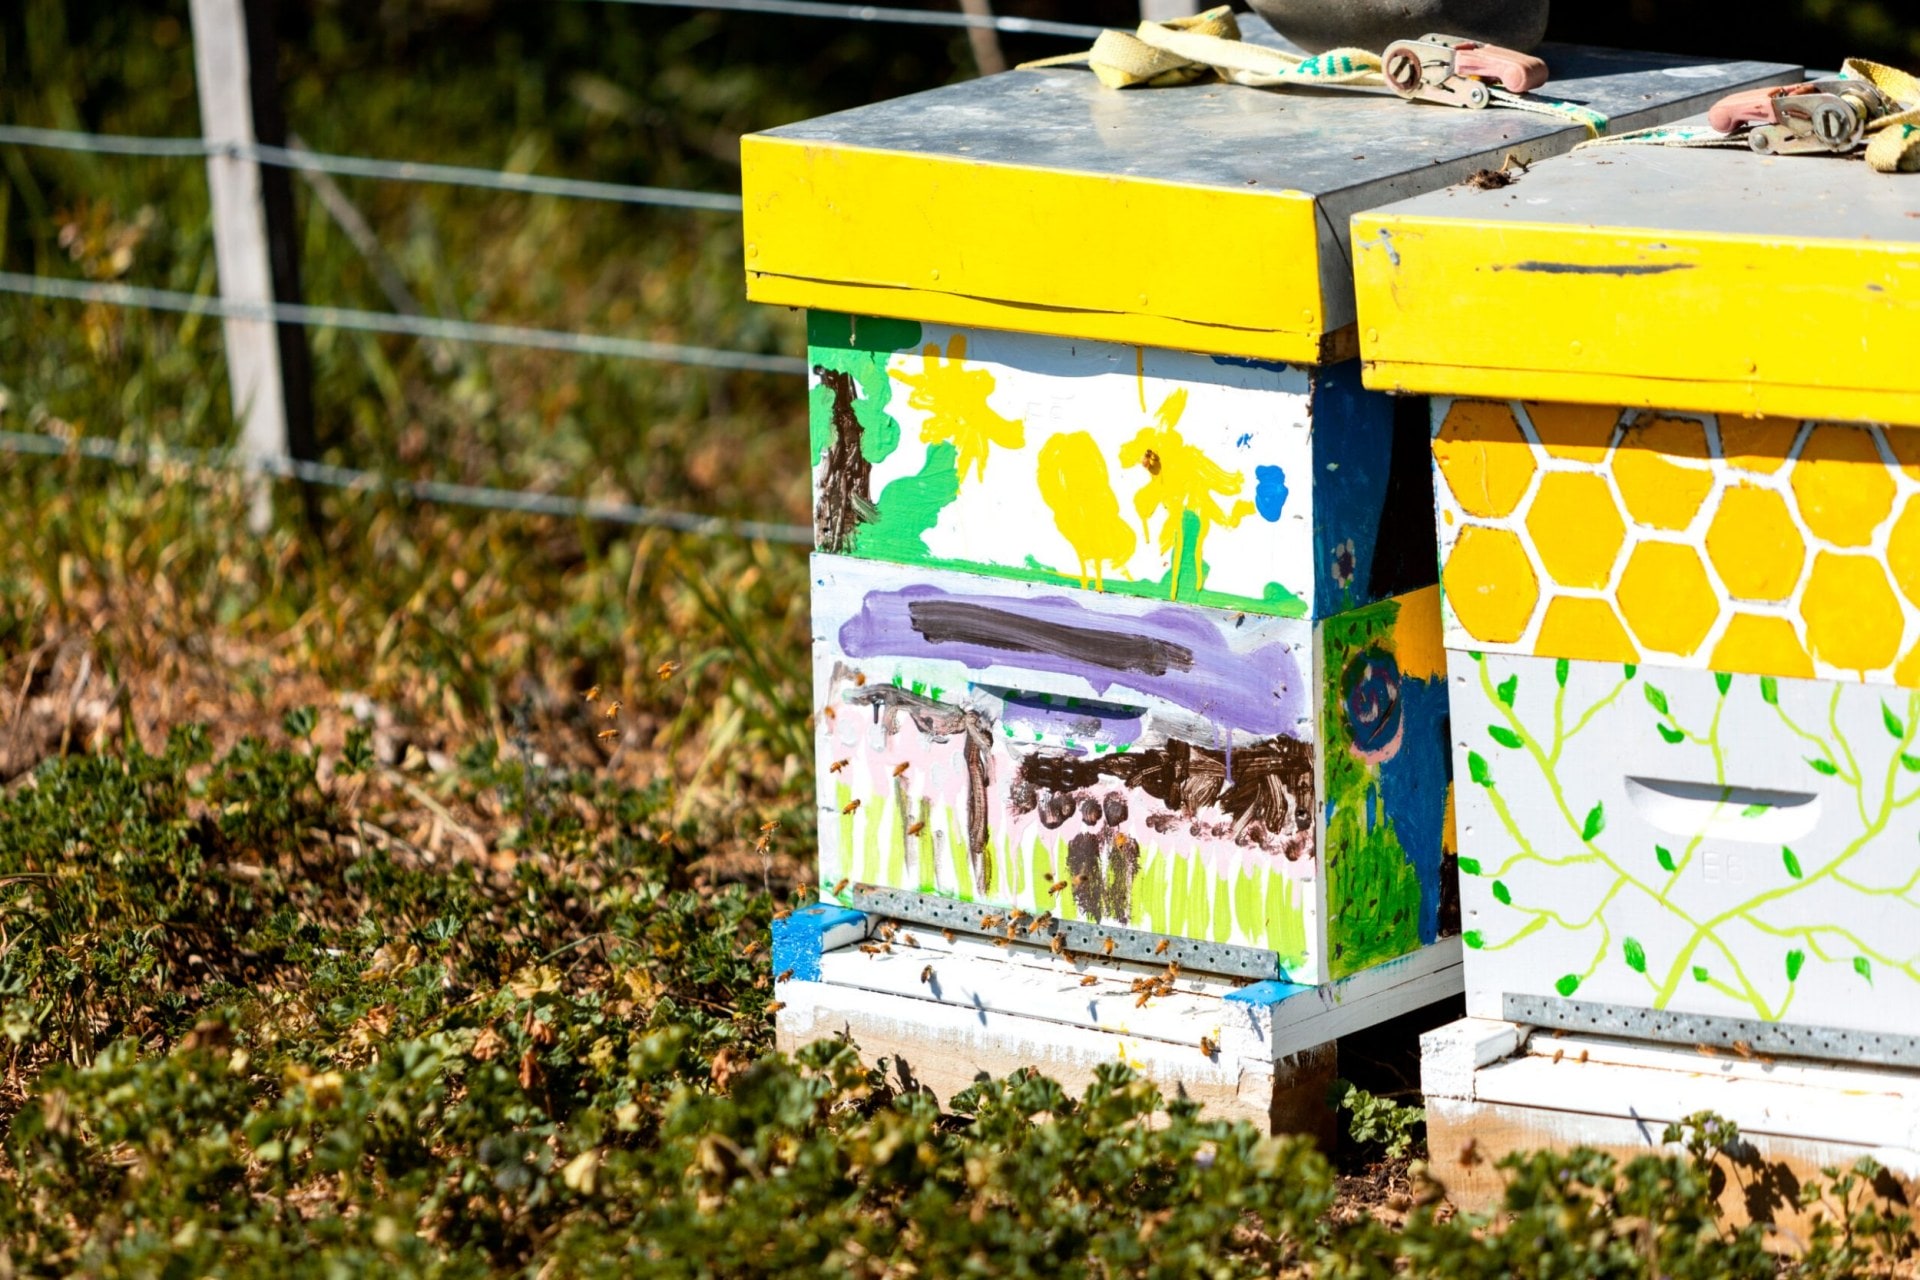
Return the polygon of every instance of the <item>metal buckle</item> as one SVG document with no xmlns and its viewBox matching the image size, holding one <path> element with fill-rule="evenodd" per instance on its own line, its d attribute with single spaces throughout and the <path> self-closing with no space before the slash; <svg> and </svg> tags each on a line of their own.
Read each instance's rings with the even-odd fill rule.
<svg viewBox="0 0 1920 1280">
<path fill-rule="evenodd" d="M 1749 132 L 1749 146 L 1757 153 L 1772 155 L 1846 153 L 1861 145 L 1868 123 L 1895 108 L 1882 92 L 1864 80 L 1830 79 L 1793 87 L 1769 99 L 1774 123 L 1757 125 Z"/>
<path fill-rule="evenodd" d="M 1487 79 L 1512 92 L 1525 92 L 1547 82 L 1547 66 L 1538 59 L 1513 50 L 1441 34 L 1428 34 L 1417 40 L 1401 40 L 1389 45 L 1383 56 L 1383 73 L 1390 86 L 1404 98 L 1478 110 L 1488 106 L 1493 97 Z"/>
</svg>

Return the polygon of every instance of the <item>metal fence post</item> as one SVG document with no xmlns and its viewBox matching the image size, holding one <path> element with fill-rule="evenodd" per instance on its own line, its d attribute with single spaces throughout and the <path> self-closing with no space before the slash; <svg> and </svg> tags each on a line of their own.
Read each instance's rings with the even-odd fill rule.
<svg viewBox="0 0 1920 1280">
<path fill-rule="evenodd" d="M 212 149 L 207 166 L 219 286 L 224 302 L 264 310 L 277 301 L 299 303 L 299 277 L 290 180 L 285 168 L 262 169 L 252 153 L 256 142 L 285 145 L 285 125 L 279 106 L 271 0 L 191 0 L 196 76 L 203 137 Z M 271 318 L 230 315 L 222 321 L 233 408 L 242 425 L 237 452 L 255 462 L 313 455 L 310 364 L 303 328 L 296 324 L 276 324 Z M 253 497 L 253 523 L 262 527 L 270 515 L 269 491 L 263 483 Z"/>
</svg>

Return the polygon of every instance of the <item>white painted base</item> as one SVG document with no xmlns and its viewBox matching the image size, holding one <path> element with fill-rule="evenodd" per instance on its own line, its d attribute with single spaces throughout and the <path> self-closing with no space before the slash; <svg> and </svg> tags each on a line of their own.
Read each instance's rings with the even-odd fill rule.
<svg viewBox="0 0 1920 1280">
<path fill-rule="evenodd" d="M 1333 1074 L 1333 1042 L 1340 1036 L 1462 992 L 1462 974 L 1457 939 L 1368 970 L 1336 985 L 1298 990 L 1272 1004 L 1250 1004 L 1226 998 L 1241 987 L 1215 976 L 1181 974 L 1172 993 L 1139 1002 L 1132 981 L 1165 973 L 1164 968 L 1091 956 L 1057 957 L 1044 948 L 1015 944 L 1000 948 L 978 938 L 903 928 L 881 952 L 877 940 L 841 946 L 820 956 L 818 980 L 781 983 L 776 1027 L 782 1048 L 847 1033 L 870 1061 L 889 1056 L 945 1101 L 982 1071 L 995 1075 L 1032 1065 L 1074 1090 L 1102 1063 L 1126 1062 L 1172 1095 L 1181 1091 L 1220 1112 L 1271 1123 L 1275 1129 L 1327 1133 L 1331 1127 L 1324 1100 Z"/>
<path fill-rule="evenodd" d="M 1920 1179 L 1920 1072 L 1765 1058 L 1570 1033 L 1558 1035 L 1503 1021 L 1468 1017 L 1422 1036 L 1422 1086 L 1428 1110 L 1430 1165 L 1459 1206 L 1481 1212 L 1496 1205 L 1502 1183 L 1493 1165 L 1507 1151 L 1582 1146 L 1611 1150 L 1623 1158 L 1660 1149 L 1666 1124 L 1708 1110 L 1736 1124 L 1752 1150 L 1743 1165 L 1818 1179 L 1821 1167 L 1848 1166 L 1861 1156 L 1873 1156 L 1902 1184 Z M 1771 1220 L 1748 1198 L 1734 1210 Z"/>
</svg>

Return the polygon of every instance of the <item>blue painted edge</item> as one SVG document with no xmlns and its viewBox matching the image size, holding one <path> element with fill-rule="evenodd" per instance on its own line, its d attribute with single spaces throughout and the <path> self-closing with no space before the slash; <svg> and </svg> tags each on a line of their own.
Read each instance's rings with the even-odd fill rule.
<svg viewBox="0 0 1920 1280">
<path fill-rule="evenodd" d="M 819 904 L 795 912 L 783 919 L 773 921 L 771 927 L 772 968 L 776 975 L 791 970 L 791 980 L 819 981 L 824 934 L 842 925 L 863 925 L 866 918 L 864 914 L 852 909 L 826 904 Z"/>
<path fill-rule="evenodd" d="M 1281 980 L 1266 980 L 1228 992 L 1224 998 L 1229 1002 L 1262 1007 L 1271 1007 L 1295 996 L 1315 990 L 1312 986 L 1293 983 Z"/>
</svg>

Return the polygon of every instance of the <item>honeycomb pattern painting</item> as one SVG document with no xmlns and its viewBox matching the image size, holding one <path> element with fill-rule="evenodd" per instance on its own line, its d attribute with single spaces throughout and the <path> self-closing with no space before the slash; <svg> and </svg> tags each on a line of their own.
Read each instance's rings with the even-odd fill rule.
<svg viewBox="0 0 1920 1280">
<path fill-rule="evenodd" d="M 1533 403 L 1435 400 L 1433 440 L 1447 640 L 1449 647 L 1785 676 L 1855 679 L 1920 687 L 1920 429 Z"/>
</svg>

